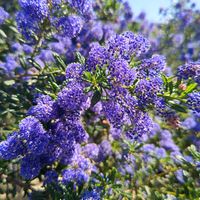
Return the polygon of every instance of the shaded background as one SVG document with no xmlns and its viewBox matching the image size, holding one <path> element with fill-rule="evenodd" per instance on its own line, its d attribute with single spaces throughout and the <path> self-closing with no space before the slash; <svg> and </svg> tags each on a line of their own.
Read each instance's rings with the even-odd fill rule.
<svg viewBox="0 0 200 200">
<path fill-rule="evenodd" d="M 146 14 L 147 19 L 153 22 L 158 22 L 163 20 L 162 17 L 159 16 L 159 9 L 162 8 L 169 8 L 173 2 L 178 2 L 178 0 L 128 0 L 133 10 L 135 16 L 137 16 L 140 12 L 144 11 Z M 200 0 L 191 0 L 191 2 L 193 2 L 198 6 L 196 7 L 200 8 Z"/>
</svg>

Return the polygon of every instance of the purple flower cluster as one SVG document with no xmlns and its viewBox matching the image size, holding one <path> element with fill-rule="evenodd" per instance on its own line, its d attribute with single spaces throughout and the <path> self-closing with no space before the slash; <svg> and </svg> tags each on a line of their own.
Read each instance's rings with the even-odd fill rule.
<svg viewBox="0 0 200 200">
<path fill-rule="evenodd" d="M 192 62 L 188 63 L 184 64 L 186 65 L 180 66 L 179 65 L 177 72 L 177 76 L 179 79 L 183 79 L 186 80 L 190 78 L 191 78 L 196 82 L 199 84 L 200 84 L 200 62 Z"/>
<path fill-rule="evenodd" d="M 0 143 L 0 156 L 5 159 L 14 159 L 16 158 L 21 160 L 21 175 L 26 179 L 32 179 L 39 175 L 41 169 L 48 165 L 49 166 L 53 166 L 54 162 L 59 162 L 67 165 L 73 162 L 74 152 L 75 154 L 76 144 L 81 143 L 87 140 L 87 134 L 85 131 L 81 121 L 81 113 L 84 104 L 87 100 L 87 96 L 83 94 L 82 87 L 79 88 L 80 85 L 75 83 L 76 81 L 71 75 L 72 81 L 58 94 L 58 98 L 54 100 L 50 97 L 46 95 L 39 96 L 36 100 L 36 105 L 30 108 L 28 112 L 29 116 L 22 120 L 19 126 L 19 131 L 9 136 L 7 140 Z M 69 71 L 66 72 L 69 76 Z"/>
<path fill-rule="evenodd" d="M 58 175 L 56 171 L 54 170 L 50 170 L 52 171 L 47 171 L 45 174 L 45 178 L 44 182 L 45 186 L 47 184 L 54 183 L 52 182 L 57 183 L 58 179 Z"/>
<path fill-rule="evenodd" d="M 138 103 L 140 107 L 143 107 L 153 105 L 157 103 L 158 100 L 159 102 L 160 97 L 157 96 L 157 93 L 161 93 L 162 89 L 162 79 L 160 78 L 153 78 L 149 80 L 143 79 L 140 80 L 135 89 L 135 92 L 137 97 L 139 101 Z"/>
<path fill-rule="evenodd" d="M 70 38 L 73 38 L 79 34 L 83 26 L 83 19 L 80 17 L 76 15 L 71 15 L 67 17 L 64 17 L 60 18 L 57 24 L 58 24 L 58 27 L 60 27 L 61 31 L 63 34 L 64 35 Z"/>
<path fill-rule="evenodd" d="M 41 96 L 37 98 L 36 103 L 37 103 L 36 105 L 31 107 L 28 111 L 28 115 L 30 115 L 34 116 L 38 119 L 43 122 L 47 122 L 52 119 L 56 116 L 56 110 L 54 104 L 54 102 L 50 96 L 46 95 L 41 95 Z"/>
<path fill-rule="evenodd" d="M 107 42 L 105 47 L 98 44 L 95 44 L 89 53 L 86 63 L 86 70 L 94 72 L 99 69 L 102 70 L 106 69 L 106 74 L 110 89 L 104 88 L 105 92 L 109 100 L 102 102 L 102 111 L 113 127 L 119 129 L 124 129 L 124 124 L 128 125 L 127 136 L 132 139 L 134 139 L 141 135 L 149 132 L 152 126 L 152 122 L 147 113 L 138 110 L 138 106 L 143 108 L 149 106 L 155 106 L 158 102 L 161 104 L 166 104 L 157 94 L 162 92 L 162 81 L 159 75 L 166 65 L 164 57 L 156 55 L 149 59 L 144 59 L 139 63 L 142 63 L 133 68 L 131 66 L 133 56 L 137 57 L 147 52 L 150 46 L 149 42 L 140 35 L 136 35 L 131 32 L 125 32 L 125 33 L 111 37 Z M 139 80 L 134 90 L 130 94 L 130 90 L 135 81 Z"/>
<path fill-rule="evenodd" d="M 136 56 L 140 56 L 141 54 L 145 54 L 149 49 L 150 48 L 150 44 L 148 40 L 141 35 L 136 35 L 131 32 L 128 31 L 120 35 L 116 35 L 110 38 L 108 41 L 107 45 L 109 53 L 115 58 L 118 57 L 118 58 L 122 58 L 128 60 L 130 60 L 130 57 L 135 55 Z"/>
<path fill-rule="evenodd" d="M 42 68 L 47 64 L 52 66 L 54 61 L 53 55 L 53 51 L 66 58 L 67 63 L 75 62 L 75 52 L 80 52 L 83 56 L 88 56 L 89 50 L 92 58 L 92 51 L 90 51 L 92 47 L 100 48 L 96 42 L 105 41 L 115 35 L 115 31 L 120 29 L 117 23 L 112 22 L 103 22 L 98 19 L 98 16 L 95 21 L 91 16 L 88 19 L 89 12 L 85 14 L 78 10 L 88 11 L 92 9 L 92 4 L 89 0 L 85 1 L 62 1 L 58 0 L 48 3 L 45 1 L 32 1 L 24 0 L 19 2 L 21 8 L 17 14 L 16 19 L 19 30 L 29 43 L 34 43 L 36 40 L 41 39 L 43 44 L 46 48 L 40 50 L 39 55 L 36 55 L 35 60 Z M 16 45 L 12 48 L 15 54 L 12 54 L 13 59 L 8 59 L 8 62 L 14 60 L 16 65 L 10 65 L 6 63 L 0 63 L 0 67 L 3 68 L 7 75 L 13 75 L 13 73 L 25 73 L 24 68 L 23 70 L 19 58 L 20 53 L 24 57 L 29 58 L 34 49 L 29 45 L 16 43 L 18 47 Z M 53 27 L 52 33 L 57 33 L 52 36 L 58 41 L 51 42 L 45 41 L 46 33 L 50 31 L 49 26 Z M 69 12 L 67 15 L 63 13 L 57 17 L 56 12 L 62 12 L 61 5 L 69 5 Z M 93 51 L 98 59 L 102 56 L 96 55 L 97 51 Z M 101 49 L 101 55 L 106 52 L 102 49 Z M 34 11 L 34 14 L 30 15 L 28 14 Z M 58 9 L 54 12 L 54 8 Z M 32 73 L 31 70 L 27 73 Z M 94 62 L 96 60 L 91 58 Z M 78 11 L 75 14 L 74 11 Z M 101 60 L 106 60 L 106 58 Z"/>
<path fill-rule="evenodd" d="M 165 69 L 166 65 L 165 57 L 163 56 L 158 55 L 154 55 L 154 56 L 151 57 L 153 58 L 147 59 L 142 60 L 140 65 L 139 65 L 137 69 L 138 75 L 138 77 L 142 78 L 151 77 L 157 77 L 160 73 L 162 71 Z"/>
<path fill-rule="evenodd" d="M 161 129 L 161 128 L 158 123 L 154 123 L 154 126 L 151 132 L 151 134 L 144 136 L 146 137 L 141 138 L 141 141 L 144 142 L 143 146 L 137 150 L 135 154 L 128 151 L 126 145 L 121 143 L 122 148 L 122 152 L 118 152 L 116 153 L 116 157 L 117 161 L 119 158 L 119 163 L 117 163 L 117 167 L 119 171 L 122 175 L 126 175 L 127 174 L 131 176 L 138 172 L 136 172 L 140 166 L 140 164 L 137 160 L 139 156 L 140 163 L 141 161 L 144 168 L 144 174 L 149 175 L 148 167 L 157 163 L 156 160 L 159 160 L 159 164 L 156 169 L 156 170 L 163 171 L 163 167 L 162 159 L 171 158 L 170 162 L 174 164 L 176 163 L 180 164 L 181 161 L 177 159 L 177 156 L 180 156 L 189 161 L 193 163 L 193 162 L 190 156 L 184 156 L 181 151 L 179 147 L 175 142 L 173 136 L 172 138 L 172 133 L 167 130 Z M 179 182 L 181 179 L 181 171 L 176 171 L 175 174 Z"/>
<path fill-rule="evenodd" d="M 8 54 L 5 60 L 5 62 L 0 62 L 0 68 L 4 70 L 6 74 L 7 75 L 9 76 L 13 76 L 13 72 L 16 68 L 20 66 L 16 59 L 14 55 L 10 54 Z"/>
<path fill-rule="evenodd" d="M 9 14 L 3 9 L 5 8 L 0 7 L 0 25 L 4 23 L 4 22 L 9 16 Z"/>
<path fill-rule="evenodd" d="M 100 114 L 106 117 L 114 128 L 124 130 L 130 139 L 134 139 L 150 131 L 151 126 L 151 120 L 147 113 L 137 109 L 138 104 L 137 101 L 124 86 L 131 86 L 136 77 L 135 71 L 129 67 L 130 58 L 134 51 L 144 52 L 144 45 L 140 45 L 140 39 L 137 46 L 138 37 L 129 32 L 121 35 L 117 35 L 110 39 L 105 47 L 98 46 L 105 52 L 96 57 L 94 53 L 89 53 L 89 57 L 86 63 L 86 67 L 79 64 L 73 63 L 68 66 L 66 70 L 66 85 L 58 94 L 55 100 L 46 95 L 39 96 L 36 100 L 36 104 L 29 109 L 28 113 L 28 117 L 21 121 L 19 128 L 19 132 L 9 136 L 7 140 L 0 143 L 0 154 L 3 159 L 12 159 L 16 158 L 21 159 L 21 173 L 24 178 L 31 179 L 35 177 L 39 174 L 41 169 L 48 165 L 52 166 L 54 162 L 58 162 L 72 166 L 63 172 L 63 182 L 75 181 L 80 184 L 88 180 L 89 176 L 88 171 L 91 171 L 91 165 L 88 158 L 80 157 L 81 153 L 77 153 L 77 145 L 87 141 L 88 135 L 82 123 L 82 116 L 91 105 L 90 101 L 91 97 L 90 93 L 85 94 L 84 89 L 89 84 L 81 79 L 85 70 L 91 70 L 94 74 L 96 68 L 102 69 L 107 66 L 106 77 L 110 86 L 104 91 L 108 94 L 109 101 L 101 101 L 102 107 Z M 110 155 L 112 151 L 109 141 L 104 140 L 100 143 L 93 156 L 88 156 L 99 162 L 100 162 Z M 90 52 L 99 51 L 96 45 Z M 83 154 L 87 154 L 88 145 L 83 150 Z M 106 63 L 104 58 L 105 54 L 107 55 Z M 90 63 L 93 63 L 93 67 L 90 69 Z M 72 168 L 78 164 L 78 168 Z M 127 123 L 125 127 L 124 121 Z"/>
<path fill-rule="evenodd" d="M 18 140 L 18 136 L 17 138 L 18 133 L 15 132 L 9 135 L 8 136 L 6 141 L 1 142 L 0 147 L 0 157 L 7 160 L 12 159 L 14 159 L 20 155 L 24 150 L 22 142 Z"/>
<path fill-rule="evenodd" d="M 93 13 L 92 1 L 90 0 L 67 0 L 67 1 L 72 8 L 76 10 L 79 14 L 89 19 L 93 17 L 94 14 Z"/>
<path fill-rule="evenodd" d="M 151 161 L 149 160 L 153 157 L 159 158 L 157 159 L 164 158 L 167 156 L 166 151 L 165 149 L 161 147 L 157 147 L 153 144 L 146 144 L 142 147 L 142 151 L 146 154 L 144 154 L 144 159 Z"/>
<path fill-rule="evenodd" d="M 40 29 L 40 23 L 44 22 L 44 20 L 48 17 L 50 13 L 47 0 L 35 0 L 37 1 L 31 0 L 19 0 L 19 4 L 21 8 L 21 9 L 18 13 L 16 18 L 18 26 L 19 29 L 24 36 L 25 37 L 28 39 L 30 39 L 33 33 L 37 33 L 39 34 L 41 30 Z"/>
<path fill-rule="evenodd" d="M 71 87 L 66 87 L 59 92 L 58 97 L 58 103 L 60 107 L 67 111 L 78 112 L 83 109 L 85 102 L 86 104 L 87 99 L 86 95 L 84 93 L 83 89 L 84 89 L 82 85 L 77 83 L 73 84 L 70 84 Z"/>
<path fill-rule="evenodd" d="M 74 183 L 78 185 L 81 185 L 89 181 L 90 176 L 91 172 L 93 172 L 96 170 L 94 166 L 94 161 L 98 161 L 99 156 L 102 155 L 103 152 L 101 151 L 102 147 L 98 147 L 97 145 L 93 143 L 90 143 L 86 145 L 82 147 L 81 147 L 77 145 L 76 148 L 75 152 L 71 160 L 70 165 L 68 168 L 63 170 L 62 173 L 62 182 L 65 184 Z M 106 151 L 105 153 L 104 157 L 106 155 Z"/>
<path fill-rule="evenodd" d="M 49 49 L 44 50 L 36 57 L 45 65 L 55 61 L 53 54 L 53 50 L 61 54 L 66 53 L 69 62 L 74 59 L 73 52 L 79 50 L 86 57 L 85 62 L 69 64 L 66 69 L 65 82 L 62 86 L 62 89 L 55 95 L 54 99 L 47 95 L 39 95 L 35 103 L 28 111 L 28 117 L 22 120 L 19 126 L 19 131 L 8 136 L 7 140 L 0 143 L 0 157 L 7 160 L 12 159 L 18 159 L 21 163 L 21 175 L 26 179 L 32 179 L 36 177 L 44 170 L 45 174 L 45 180 L 44 184 L 61 181 L 65 186 L 73 182 L 75 187 L 83 184 L 89 181 L 92 172 L 99 172 L 95 165 L 103 164 L 104 160 L 114 155 L 111 142 L 113 140 L 118 140 L 126 138 L 132 141 L 150 137 L 154 125 L 148 110 L 154 107 L 164 114 L 167 107 L 164 100 L 159 97 L 163 90 L 163 83 L 161 77 L 161 73 L 164 69 L 166 65 L 164 56 L 155 55 L 148 59 L 140 58 L 149 51 L 150 45 L 149 41 L 141 35 L 135 34 L 129 31 L 122 34 L 112 34 L 108 37 L 105 33 L 108 28 L 105 24 L 94 22 L 83 23 L 83 18 L 77 15 L 69 15 L 55 20 L 58 26 L 61 30 L 62 34 L 56 36 L 58 42 L 48 44 Z M 179 148 L 174 144 L 171 134 L 166 131 L 162 131 L 160 135 L 159 147 L 152 144 L 144 145 L 142 149 L 145 155 L 144 159 L 149 160 L 149 157 L 165 158 L 168 155 L 166 151 L 179 152 Z M 33 2 L 23 0 L 20 4 L 22 11 L 18 12 L 18 16 L 25 15 L 29 12 L 36 12 L 30 16 L 34 21 L 31 25 L 39 29 L 39 24 L 44 22 L 50 16 L 49 4 L 45 1 L 37 1 Z M 91 6 L 90 1 L 67 1 L 72 8 L 78 13 L 84 16 L 90 15 L 90 10 Z M 93 191 L 89 191 L 82 196 L 82 199 L 92 198 L 100 199 L 100 194 Z M 132 157 L 131 164 L 125 165 L 125 173 L 133 174 L 133 170 L 135 165 L 135 161 Z M 103 131 L 97 130 L 90 131 L 90 125 L 103 127 Z M 15 51 L 22 51 L 23 47 L 17 44 L 12 46 Z M 99 41 L 108 38 L 104 46 L 100 45 L 97 41 Z M 62 166 L 57 175 L 55 167 Z M 198 102 L 192 105 L 191 109 L 198 107 Z M 33 50 L 26 46 L 26 49 L 29 53 Z M 103 134 L 105 131 L 109 135 L 105 138 Z M 130 18 L 130 13 L 127 13 L 127 18 Z M 28 27 L 28 30 L 35 30 Z M 22 23 L 26 23 L 25 19 Z M 93 138 L 93 135 L 98 136 Z"/>
<path fill-rule="evenodd" d="M 81 197 L 81 200 L 101 200 L 101 197 L 99 188 L 96 188 L 90 191 L 85 191 Z"/>
<path fill-rule="evenodd" d="M 43 19 L 47 17 L 49 13 L 48 5 L 46 4 L 48 4 L 47 0 L 34 0 L 36 1 L 30 0 L 19 0 L 19 4 L 23 11 L 30 15 L 33 19 Z"/>
<path fill-rule="evenodd" d="M 19 4 L 21 9 L 18 13 L 16 18 L 19 30 L 25 38 L 30 40 L 35 35 L 40 36 L 43 32 L 48 30 L 48 26 L 56 27 L 57 31 L 59 30 L 66 37 L 73 38 L 79 34 L 83 26 L 84 20 L 93 16 L 93 10 L 92 3 L 88 0 L 78 1 L 80 0 L 72 1 L 66 1 L 62 2 L 61 0 L 54 0 L 50 2 L 46 0 L 19 0 Z M 55 14 L 59 11 L 62 14 L 61 3 L 69 4 L 69 9 L 75 9 L 79 15 L 72 14 L 71 10 L 67 16 L 63 14 L 63 17 L 59 17 Z"/>
<path fill-rule="evenodd" d="M 188 94 L 187 102 L 188 108 L 192 110 L 193 111 L 198 115 L 199 115 L 200 111 L 200 92 L 194 92 L 190 94 Z"/>
<path fill-rule="evenodd" d="M 172 137 L 171 133 L 167 130 L 163 130 L 160 134 L 160 146 L 161 146 L 167 150 L 174 152 L 179 152 L 179 148 L 174 142 L 172 138 Z"/>
<path fill-rule="evenodd" d="M 176 178 L 178 181 L 179 182 L 182 184 L 184 184 L 185 183 L 183 171 L 184 170 L 180 169 L 176 171 L 174 172 L 176 173 L 174 173 L 176 177 Z"/>
</svg>

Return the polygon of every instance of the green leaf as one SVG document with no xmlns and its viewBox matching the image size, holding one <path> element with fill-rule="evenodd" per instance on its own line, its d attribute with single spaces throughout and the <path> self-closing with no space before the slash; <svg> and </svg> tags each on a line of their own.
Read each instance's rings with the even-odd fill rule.
<svg viewBox="0 0 200 200">
<path fill-rule="evenodd" d="M 83 65 L 85 64 L 85 60 L 84 56 L 82 56 L 80 52 L 76 52 L 75 54 L 78 62 Z"/>
<path fill-rule="evenodd" d="M 162 78 L 165 84 L 167 84 L 168 80 L 167 82 L 167 76 L 164 74 L 162 74 Z"/>
<path fill-rule="evenodd" d="M 10 86 L 16 83 L 15 82 L 14 80 L 6 80 L 8 81 L 4 81 L 5 85 Z"/>
<path fill-rule="evenodd" d="M 117 173 L 117 170 L 114 166 L 110 171 L 108 177 L 111 182 L 114 183 L 115 178 Z"/>
<path fill-rule="evenodd" d="M 19 32 L 15 26 L 9 26 L 9 27 L 13 32 L 18 33 L 19 33 Z"/>
<path fill-rule="evenodd" d="M 59 91 L 60 89 L 59 85 L 56 85 L 58 84 L 52 81 L 50 81 L 50 83 L 54 91 Z"/>
<path fill-rule="evenodd" d="M 19 58 L 20 64 L 23 68 L 24 69 L 26 70 L 27 68 L 26 61 L 24 57 L 21 57 Z"/>
<path fill-rule="evenodd" d="M 181 79 L 177 79 L 175 86 L 177 89 L 180 84 L 181 84 L 182 80 Z"/>
<path fill-rule="evenodd" d="M 91 100 L 91 105 L 93 108 L 93 106 L 97 104 L 95 103 L 98 103 L 100 101 L 101 97 L 101 93 L 99 91 L 95 91 L 93 96 Z"/>
<path fill-rule="evenodd" d="M 170 107 L 175 110 L 179 112 L 186 113 L 187 113 L 187 108 L 184 106 L 177 104 L 171 104 Z"/>
<path fill-rule="evenodd" d="M 11 98 L 13 101 L 18 102 L 19 102 L 19 100 L 17 96 L 16 95 L 12 95 Z"/>
<path fill-rule="evenodd" d="M 181 98 L 185 97 L 186 95 L 192 92 L 193 92 L 193 91 L 197 86 L 199 84 L 195 83 L 190 84 L 189 87 L 188 85 L 186 89 L 181 96 Z"/>
<path fill-rule="evenodd" d="M 89 82 L 90 82 L 94 79 L 92 79 L 92 74 L 91 73 L 86 71 L 87 72 L 84 72 L 83 76 L 84 80 L 85 80 Z"/>
<path fill-rule="evenodd" d="M 49 42 L 59 42 L 59 40 L 53 37 L 49 36 L 45 38 L 47 39 L 46 40 Z"/>
<path fill-rule="evenodd" d="M 40 65 L 32 59 L 30 58 L 29 57 L 28 62 L 33 65 L 36 69 L 41 70 L 42 69 Z"/>
<path fill-rule="evenodd" d="M 54 99 L 56 99 L 56 95 L 48 91 L 45 91 L 41 93 L 44 93 L 50 96 Z"/>
<path fill-rule="evenodd" d="M 0 29 L 0 36 L 4 38 L 7 38 L 7 36 L 4 31 Z"/>
<path fill-rule="evenodd" d="M 164 74 L 162 74 L 162 79 L 166 88 L 166 91 L 168 91 L 168 80 L 166 75 Z"/>
<path fill-rule="evenodd" d="M 53 54 L 54 58 L 59 66 L 61 66 L 61 68 L 65 71 L 67 67 L 67 66 L 63 60 L 58 54 L 54 52 Z"/>
<path fill-rule="evenodd" d="M 173 92 L 173 82 L 171 80 L 168 84 L 169 86 L 169 91 L 171 95 Z"/>
<path fill-rule="evenodd" d="M 90 85 L 88 88 L 87 86 L 84 90 L 85 93 L 89 93 L 87 92 L 92 91 L 92 87 Z"/>
<path fill-rule="evenodd" d="M 189 152 L 191 153 L 193 157 L 199 161 L 200 161 L 200 153 L 199 153 L 194 145 L 190 145 L 192 146 L 188 147 Z"/>
</svg>

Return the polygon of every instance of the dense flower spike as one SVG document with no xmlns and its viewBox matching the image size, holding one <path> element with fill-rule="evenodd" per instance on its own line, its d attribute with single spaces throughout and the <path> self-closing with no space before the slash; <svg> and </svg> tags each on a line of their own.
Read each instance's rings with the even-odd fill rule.
<svg viewBox="0 0 200 200">
<path fill-rule="evenodd" d="M 31 155 L 28 155 L 22 159 L 20 172 L 22 176 L 26 179 L 32 179 L 36 177 L 38 174 L 39 176 L 40 169 L 41 171 L 41 166 L 39 157 L 38 157 L 33 154 L 29 154 Z"/>
<path fill-rule="evenodd" d="M 129 2 L 125 2 L 123 3 L 125 14 L 125 19 L 127 20 L 131 20 L 133 16 L 133 13 L 131 8 L 129 4 L 127 3 Z"/>
<path fill-rule="evenodd" d="M 4 70 L 5 71 L 7 75 L 13 76 L 13 72 L 18 66 L 19 68 L 19 65 L 16 60 L 14 56 L 12 54 L 8 54 L 4 63 L 0 63 L 0 68 Z"/>
<path fill-rule="evenodd" d="M 101 106 L 103 106 L 103 110 L 105 114 L 106 117 L 113 126 L 117 128 L 122 126 L 124 123 L 124 119 L 123 121 L 124 116 L 124 112 L 123 108 L 119 107 L 121 106 L 115 102 L 111 100 L 106 102 Z"/>
<path fill-rule="evenodd" d="M 59 19 L 58 24 L 58 28 L 59 26 L 64 35 L 70 38 L 73 38 L 77 36 L 80 32 L 83 26 L 83 22 L 82 18 L 76 15 L 71 15 L 67 17 L 63 17 Z"/>
<path fill-rule="evenodd" d="M 91 143 L 87 144 L 87 145 L 83 147 L 83 151 L 86 157 L 87 157 L 93 160 L 97 160 L 98 159 L 99 151 L 99 147 L 94 143 Z"/>
<path fill-rule="evenodd" d="M 81 155 L 81 150 L 79 146 L 77 146 L 76 151 L 72 159 L 71 165 L 69 169 L 67 169 L 63 170 L 63 178 L 62 180 L 64 184 L 68 185 L 69 183 L 73 183 L 73 182 L 79 185 L 81 185 L 84 183 L 89 181 L 89 176 L 92 170 L 93 166 L 90 160 L 87 158 Z"/>
<path fill-rule="evenodd" d="M 109 142 L 110 141 L 104 140 L 103 140 L 99 146 L 99 156 L 98 157 L 99 161 L 103 161 L 107 156 L 111 155 L 112 151 L 111 146 Z"/>
<path fill-rule="evenodd" d="M 156 55 L 152 56 L 152 58 L 148 59 L 146 59 L 142 60 L 140 65 L 139 65 L 137 69 L 138 73 L 138 77 L 145 78 L 149 76 L 151 77 L 155 77 L 159 75 L 161 71 L 163 71 L 166 66 L 166 64 L 165 57 L 163 56 Z"/>
<path fill-rule="evenodd" d="M 31 0 L 19 0 L 19 5 L 21 6 L 21 10 L 18 12 L 17 17 L 17 22 L 19 29 L 22 33 L 26 39 L 30 39 L 32 37 L 33 33 L 37 34 L 37 33 L 41 32 L 40 27 L 40 23 L 42 23 L 48 16 L 50 11 L 49 10 L 48 4 L 47 0 L 35 0 L 37 1 Z"/>
<path fill-rule="evenodd" d="M 123 59 L 119 59 L 116 61 L 114 61 L 110 63 L 109 68 L 110 73 L 111 77 L 115 80 L 116 84 L 122 84 L 128 86 L 132 85 L 134 80 L 135 80 L 136 76 L 136 74 L 135 70 L 131 69 L 127 61 Z"/>
<path fill-rule="evenodd" d="M 93 9 L 92 4 L 90 0 L 76 1 L 66 1 L 62 2 L 61 0 L 55 0 L 51 1 L 43 0 L 19 0 L 19 4 L 21 9 L 17 14 L 17 22 L 19 30 L 23 34 L 26 39 L 38 40 L 38 36 L 42 38 L 44 31 L 50 31 L 53 27 L 57 29 L 57 31 L 70 38 L 74 38 L 80 33 L 84 23 L 84 19 L 88 19 L 92 18 L 93 14 Z M 58 17 L 57 14 L 58 12 L 62 13 L 61 4 L 65 3 L 68 2 L 71 9 L 75 9 L 79 15 L 72 14 L 68 13 L 68 15 L 64 14 Z"/>
<path fill-rule="evenodd" d="M 47 17 L 49 13 L 48 3 L 47 0 L 19 0 L 19 4 L 23 10 L 26 14 L 26 15 L 30 15 L 33 19 L 41 20 Z"/>
<path fill-rule="evenodd" d="M 24 142 L 28 150 L 29 151 L 34 154 L 39 155 L 43 153 L 45 151 L 48 144 L 48 136 L 41 123 L 35 117 L 31 117 L 31 116 L 22 120 L 20 124 L 19 125 L 19 138 L 22 140 L 24 140 Z"/>
<path fill-rule="evenodd" d="M 32 37 L 33 33 L 39 34 L 40 33 L 40 29 L 38 23 L 28 15 L 25 12 L 21 11 L 17 14 L 17 17 L 16 18 L 19 31 L 21 32 L 26 39 L 30 39 Z"/>
<path fill-rule="evenodd" d="M 28 110 L 28 115 L 32 115 L 36 117 L 38 119 L 43 122 L 47 122 L 52 119 L 55 118 L 56 114 L 56 110 L 54 102 L 51 98 L 50 96 L 46 95 L 41 95 L 41 96 L 37 98 L 36 103 L 37 101 L 37 105 L 32 107 Z"/>
<path fill-rule="evenodd" d="M 175 152 L 179 152 L 179 148 L 178 147 L 174 142 L 172 138 L 172 137 L 171 133 L 167 130 L 163 130 L 160 134 L 160 146 L 166 149 L 167 150 L 169 150 Z"/>
<path fill-rule="evenodd" d="M 50 170 L 52 171 L 47 171 L 45 174 L 45 179 L 44 184 L 56 183 L 58 180 L 58 175 L 56 171 L 54 170 Z"/>
<path fill-rule="evenodd" d="M 151 105 L 156 103 L 159 99 L 159 96 L 158 98 L 157 93 L 161 93 L 162 91 L 162 85 L 163 83 L 161 79 L 159 78 L 153 78 L 149 80 L 149 81 L 145 79 L 141 79 L 137 85 L 136 84 L 135 92 L 137 97 L 139 101 L 138 103 L 140 107 L 150 106 Z"/>
<path fill-rule="evenodd" d="M 140 140 L 140 138 L 144 135 L 145 135 L 149 134 L 152 129 L 153 125 L 152 121 L 148 114 L 140 111 L 137 111 L 135 115 L 135 119 L 132 121 L 134 122 L 134 126 L 133 128 L 131 127 L 126 133 L 127 137 L 132 140 Z"/>
<path fill-rule="evenodd" d="M 95 44 L 92 48 L 90 52 L 89 51 L 89 55 L 87 61 L 87 69 L 89 70 L 96 69 L 96 67 L 103 67 L 108 61 L 109 55 L 105 47 L 100 46 L 99 44 Z"/>
<path fill-rule="evenodd" d="M 146 38 L 141 35 L 135 35 L 131 32 L 126 32 L 121 35 L 127 40 L 129 47 L 129 53 L 130 55 L 134 54 L 136 56 L 141 56 L 139 55 L 143 54 L 147 53 L 150 48 L 150 43 Z"/>
<path fill-rule="evenodd" d="M 62 90 L 58 95 L 58 97 L 57 102 L 60 107 L 67 111 L 76 112 L 81 110 L 85 104 L 87 100 L 87 96 L 84 94 L 83 90 L 83 86 L 81 84 L 77 83 L 70 85 L 72 87 L 67 87 Z"/>
</svg>

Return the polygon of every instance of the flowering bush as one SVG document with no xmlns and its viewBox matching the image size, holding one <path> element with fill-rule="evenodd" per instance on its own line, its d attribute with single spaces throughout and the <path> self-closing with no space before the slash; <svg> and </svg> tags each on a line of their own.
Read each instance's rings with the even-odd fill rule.
<svg viewBox="0 0 200 200">
<path fill-rule="evenodd" d="M 95 1 L 85 0 L 20 0 L 9 6 L 5 1 L 0 8 L 0 33 L 1 37 L 0 58 L 1 89 L 0 108 L 1 123 L 0 134 L 0 177 L 0 191 L 5 199 L 20 198 L 24 195 L 30 199 L 79 199 L 83 200 L 118 199 L 198 199 L 200 195 L 199 183 L 200 157 L 199 134 L 200 92 L 199 88 L 200 80 L 200 65 L 198 60 L 190 61 L 176 68 L 177 61 L 171 61 L 169 67 L 167 53 L 156 48 L 151 49 L 151 41 L 139 32 L 143 30 L 132 32 L 135 25 L 132 11 L 128 3 L 116 0 Z M 169 75 L 166 70 L 173 68 L 174 74 Z"/>
</svg>

